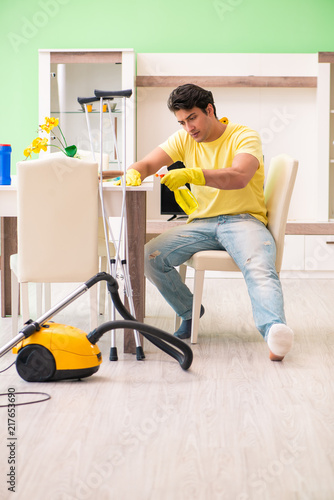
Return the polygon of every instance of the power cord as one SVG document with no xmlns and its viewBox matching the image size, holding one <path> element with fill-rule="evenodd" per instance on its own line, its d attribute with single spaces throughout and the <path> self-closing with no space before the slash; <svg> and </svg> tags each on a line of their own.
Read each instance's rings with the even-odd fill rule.
<svg viewBox="0 0 334 500">
<path fill-rule="evenodd" d="M 0 397 L 5 396 L 14 395 L 12 394 L 19 395 L 40 395 L 47 396 L 43 399 L 42 399 L 34 401 L 30 401 L 22 403 L 12 403 L 11 406 L 21 406 L 33 404 L 47 401 L 48 400 L 52 398 L 49 394 L 41 392 L 34 392 L 28 391 L 26 392 L 16 392 L 14 393 L 10 392 L 4 393 L 0 393 Z M 8 407 L 8 404 L 4 405 L 0 405 L 0 408 L 3 408 Z"/>
<path fill-rule="evenodd" d="M 15 392 L 14 394 L 17 395 L 38 395 L 45 396 L 45 398 L 34 401 L 30 401 L 22 403 L 13 403 L 13 406 L 21 406 L 33 404 L 47 401 L 47 400 L 51 399 L 51 395 L 48 394 L 43 392 L 34 392 L 28 391 L 26 392 Z M 14 365 L 16 361 L 14 361 L 14 362 L 4 369 L 0 371 L 0 374 L 6 371 Z M 0 397 L 6 396 L 13 395 L 12 391 L 6 393 L 0 393 Z M 0 405 L 0 408 L 3 408 L 8 407 L 8 404 L 4 405 Z"/>
<path fill-rule="evenodd" d="M 14 365 L 16 361 L 14 361 L 14 362 L 9 365 L 9 366 L 4 369 L 0 371 L 0 374 L 6 371 Z"/>
</svg>

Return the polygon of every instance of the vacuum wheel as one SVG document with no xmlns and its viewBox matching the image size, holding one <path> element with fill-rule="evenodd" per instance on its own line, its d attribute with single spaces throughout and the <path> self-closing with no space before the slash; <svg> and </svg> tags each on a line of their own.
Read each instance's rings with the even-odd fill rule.
<svg viewBox="0 0 334 500">
<path fill-rule="evenodd" d="M 31 344 L 24 347 L 18 353 L 16 361 L 16 369 L 21 378 L 29 382 L 42 382 L 51 380 L 56 370 L 56 365 L 54 357 L 50 351 L 43 346 L 36 344 Z"/>
</svg>

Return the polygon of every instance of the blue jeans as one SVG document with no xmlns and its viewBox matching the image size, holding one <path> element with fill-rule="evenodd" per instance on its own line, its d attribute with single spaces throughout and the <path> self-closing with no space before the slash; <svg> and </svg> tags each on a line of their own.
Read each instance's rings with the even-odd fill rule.
<svg viewBox="0 0 334 500">
<path fill-rule="evenodd" d="M 176 267 L 183 263 L 196 252 L 206 250 L 221 250 L 229 253 L 243 274 L 251 301 L 254 320 L 257 328 L 266 341 L 270 326 L 277 322 L 286 324 L 281 284 L 275 268 L 276 248 L 274 240 L 271 234 L 264 224 L 249 214 L 242 214 L 235 216 L 220 216 L 204 219 L 195 219 L 191 223 L 172 228 L 147 243 L 145 247 L 145 273 L 147 277 L 158 289 L 165 299 L 179 316 L 184 320 L 190 319 L 192 315 L 192 309 L 193 295 L 187 286 L 182 281 Z"/>
</svg>

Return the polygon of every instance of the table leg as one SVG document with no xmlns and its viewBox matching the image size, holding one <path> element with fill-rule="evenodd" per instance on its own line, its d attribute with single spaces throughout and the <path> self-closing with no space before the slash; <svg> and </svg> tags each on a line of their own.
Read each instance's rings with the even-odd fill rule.
<svg viewBox="0 0 334 500">
<path fill-rule="evenodd" d="M 10 255 L 17 253 L 17 217 L 1 217 L 1 317 L 11 315 L 11 283 L 10 260 Z"/>
<path fill-rule="evenodd" d="M 142 191 L 128 191 L 126 197 L 127 211 L 128 245 L 129 249 L 128 262 L 128 266 L 132 288 L 134 306 L 136 319 L 141 322 L 144 322 L 145 310 L 145 289 L 144 266 L 144 248 L 146 237 L 146 193 Z M 136 353 L 136 348 L 133 330 L 124 329 L 124 353 Z M 125 299 L 125 305 L 129 310 L 127 298 Z M 141 341 L 143 345 L 143 339 L 141 335 Z"/>
</svg>

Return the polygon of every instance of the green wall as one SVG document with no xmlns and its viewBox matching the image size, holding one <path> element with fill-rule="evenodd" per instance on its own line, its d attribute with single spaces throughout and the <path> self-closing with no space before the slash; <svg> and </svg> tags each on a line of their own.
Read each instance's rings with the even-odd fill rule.
<svg viewBox="0 0 334 500">
<path fill-rule="evenodd" d="M 0 117 L 0 143 L 11 143 L 13 148 L 12 169 L 18 160 L 23 159 L 23 150 L 35 136 L 38 118 L 38 48 L 132 48 L 137 52 L 303 52 L 334 51 L 334 0 L 141 0 L 23 0 L 0 0 L 0 62 L 0 88 L 1 92 Z"/>
</svg>

